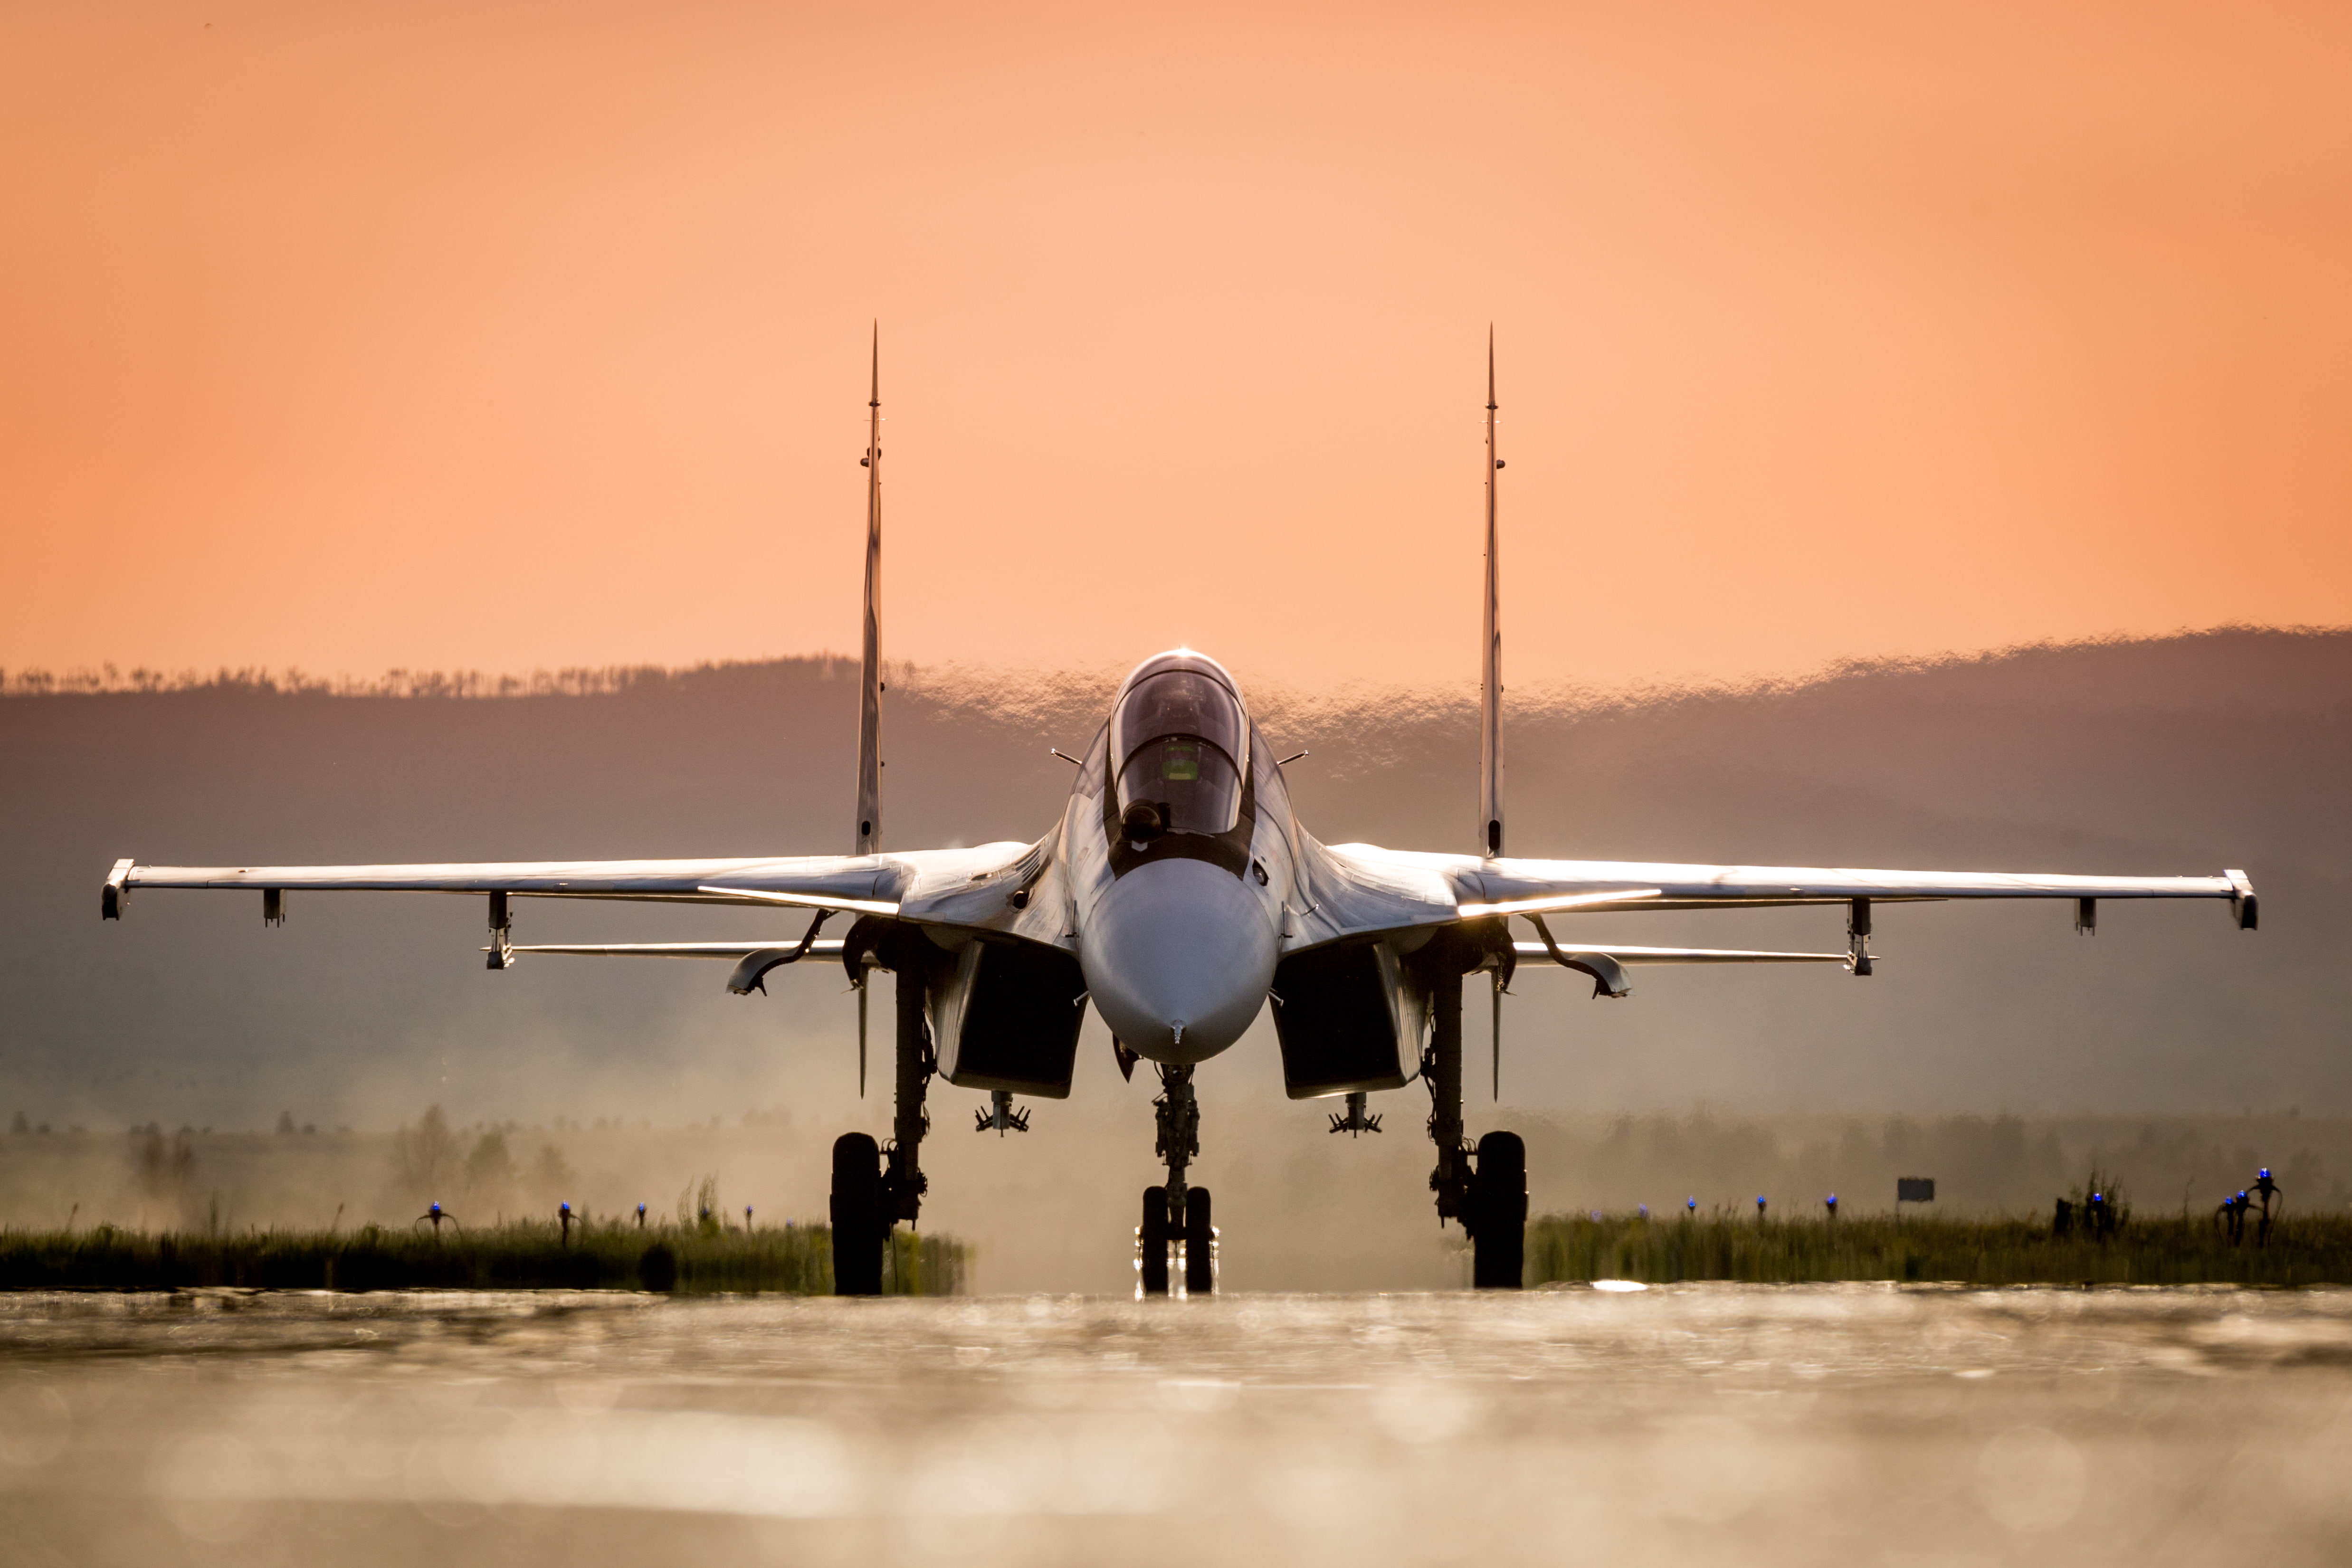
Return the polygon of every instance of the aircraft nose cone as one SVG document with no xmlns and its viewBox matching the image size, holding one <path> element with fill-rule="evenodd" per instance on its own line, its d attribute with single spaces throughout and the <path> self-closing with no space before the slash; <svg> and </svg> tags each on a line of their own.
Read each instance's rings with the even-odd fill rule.
<svg viewBox="0 0 2352 1568">
<path fill-rule="evenodd" d="M 1092 1002 L 1119 1040 L 1144 1057 L 1166 1063 L 1201 1062 L 1229 1047 L 1255 1019 L 1269 989 L 1276 956 L 1276 937 L 1266 913 L 1239 878 L 1201 860 L 1169 860 L 1138 867 L 1111 884 L 1096 906 L 1081 936 L 1078 951 Z"/>
</svg>

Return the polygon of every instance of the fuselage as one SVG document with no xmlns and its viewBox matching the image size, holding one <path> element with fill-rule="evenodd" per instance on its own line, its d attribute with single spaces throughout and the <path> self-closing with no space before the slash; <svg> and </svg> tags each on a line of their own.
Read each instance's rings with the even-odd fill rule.
<svg viewBox="0 0 2352 1568">
<path fill-rule="evenodd" d="M 1122 682 L 1108 718 L 1082 762 L 1064 818 L 1059 850 L 1089 1000 L 1121 1042 L 1142 1057 L 1166 1063 L 1201 1062 L 1230 1047 L 1265 1005 L 1298 883 L 1299 835 L 1280 769 L 1229 673 L 1207 655 L 1180 649 L 1144 661 Z"/>
</svg>

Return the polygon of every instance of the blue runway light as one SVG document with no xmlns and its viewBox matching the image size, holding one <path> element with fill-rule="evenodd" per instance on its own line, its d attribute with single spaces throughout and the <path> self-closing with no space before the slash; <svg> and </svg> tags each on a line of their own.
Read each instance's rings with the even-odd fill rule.
<svg viewBox="0 0 2352 1568">
<path fill-rule="evenodd" d="M 1688 1211 L 1695 1212 L 1696 1207 L 1695 1196 L 1686 1199 L 1686 1208 Z"/>
<path fill-rule="evenodd" d="M 1649 1211 L 1645 1204 L 1637 1206 L 1637 1213 L 1639 1218 L 1649 1218 Z"/>
</svg>

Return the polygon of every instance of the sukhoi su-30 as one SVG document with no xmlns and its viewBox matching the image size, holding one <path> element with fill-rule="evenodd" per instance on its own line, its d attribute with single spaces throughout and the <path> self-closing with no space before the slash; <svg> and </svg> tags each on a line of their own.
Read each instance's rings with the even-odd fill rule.
<svg viewBox="0 0 2352 1568">
<path fill-rule="evenodd" d="M 490 970 L 535 954 L 706 958 L 731 962 L 730 991 L 760 991 L 772 970 L 816 959 L 843 966 L 857 990 L 861 1088 L 866 1071 L 867 985 L 877 969 L 893 976 L 894 1137 L 845 1134 L 833 1146 L 831 1218 L 836 1290 L 876 1292 L 891 1228 L 920 1212 L 926 1089 L 933 1077 L 992 1095 L 981 1131 L 1026 1127 L 1014 1098 L 1061 1099 L 1070 1092 L 1082 1019 L 1090 1004 L 1109 1028 L 1121 1071 L 1144 1064 L 1159 1078 L 1157 1155 L 1167 1176 L 1142 1192 L 1140 1279 L 1146 1293 L 1213 1287 L 1211 1195 L 1187 1179 L 1200 1147 L 1194 1076 L 1271 1008 L 1287 1094 L 1341 1099 L 1333 1131 L 1377 1130 L 1367 1097 L 1421 1081 L 1429 1095 L 1436 1210 L 1468 1233 L 1476 1286 L 1519 1286 L 1527 1196 L 1524 1144 L 1507 1131 L 1465 1138 L 1462 1004 L 1465 977 L 1484 972 L 1494 993 L 1496 1047 L 1502 990 L 1521 964 L 1580 972 L 1601 996 L 1625 997 L 1633 967 L 1673 964 L 1816 963 L 1870 976 L 1872 911 L 1879 903 L 1966 899 L 2071 899 L 2077 930 L 2092 930 L 2100 899 L 2197 898 L 2224 901 L 2241 930 L 2256 926 L 2256 896 L 2244 873 L 2162 878 L 1521 859 L 1507 854 L 1504 795 L 1496 397 L 1490 342 L 1485 455 L 1485 582 L 1479 809 L 1464 853 L 1318 842 L 1297 819 L 1276 757 L 1232 674 L 1207 654 L 1181 649 L 1148 657 L 1123 680 L 1076 772 L 1062 817 L 1034 841 L 923 851 L 886 848 L 881 789 L 880 585 L 882 491 L 877 343 L 866 450 L 868 506 L 855 840 L 847 855 L 764 859 L 194 868 L 117 862 L 103 885 L 102 916 L 119 919 L 134 891 L 237 888 L 260 894 L 266 921 L 280 922 L 289 892 L 404 891 L 476 895 L 488 901 Z M 807 925 L 771 941 L 528 946 L 514 942 L 515 902 L 536 897 L 765 906 Z M 1843 904 L 1848 946 L 1825 954 L 1676 948 L 1580 940 L 1570 929 L 1586 914 Z"/>
</svg>

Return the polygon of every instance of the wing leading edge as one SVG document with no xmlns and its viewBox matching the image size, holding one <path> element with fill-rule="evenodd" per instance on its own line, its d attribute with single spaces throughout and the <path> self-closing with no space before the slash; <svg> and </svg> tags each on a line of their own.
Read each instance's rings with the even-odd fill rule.
<svg viewBox="0 0 2352 1568">
<path fill-rule="evenodd" d="M 1049 900 L 1027 896 L 1054 869 L 1044 841 L 866 855 L 740 859 L 418 863 L 315 866 L 172 867 L 119 861 L 103 887 L 101 915 L 120 919 L 132 891 L 146 889 L 259 891 L 268 917 L 278 918 L 289 892 L 399 892 L 488 895 L 499 904 L 510 897 L 607 900 L 811 909 L 889 915 L 917 923 L 999 929 L 1040 940 L 1059 941 L 1058 919 L 1048 912 Z"/>
<path fill-rule="evenodd" d="M 1307 858 L 1313 905 L 1296 920 L 1292 946 L 1507 915 L 1726 908 L 1974 899 L 2073 899 L 2080 917 L 2101 899 L 2193 898 L 2227 901 L 2241 929 L 2255 929 L 2258 905 L 2251 881 L 2242 870 L 2200 877 L 2099 877 L 2063 873 L 1923 871 L 1520 859 L 1394 851 L 1367 844 L 1312 845 Z"/>
</svg>

